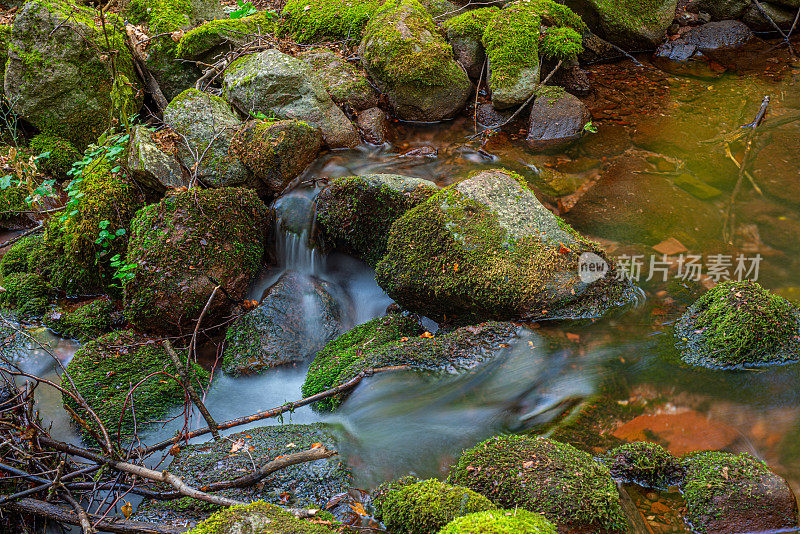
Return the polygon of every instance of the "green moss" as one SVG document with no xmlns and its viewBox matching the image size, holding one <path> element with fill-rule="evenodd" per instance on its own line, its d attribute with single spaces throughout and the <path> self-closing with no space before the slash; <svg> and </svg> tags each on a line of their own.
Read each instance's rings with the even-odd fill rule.
<svg viewBox="0 0 800 534">
<path fill-rule="evenodd" d="M 5 69 L 8 58 L 8 50 L 12 35 L 12 24 L 0 24 L 0 95 L 4 94 L 4 79 Z"/>
<path fill-rule="evenodd" d="M 107 297 L 95 300 L 77 307 L 70 311 L 59 308 L 50 311 L 43 319 L 43 325 L 62 337 L 84 341 L 94 339 L 111 330 L 113 321 L 112 315 L 117 311 L 113 303 Z"/>
<path fill-rule="evenodd" d="M 467 488 L 445 484 L 435 479 L 431 479 L 400 487 L 386 492 L 374 503 L 379 516 L 391 532 L 398 534 L 426 534 L 436 532 L 457 517 L 471 513 L 494 509 L 495 505 L 485 497 Z"/>
<path fill-rule="evenodd" d="M 164 416 L 169 409 L 184 402 L 185 392 L 176 380 L 171 377 L 177 374 L 171 359 L 159 340 L 150 339 L 131 331 L 121 331 L 108 334 L 81 347 L 70 362 L 67 369 L 76 388 L 103 423 L 110 435 L 115 436 L 119 427 L 123 436 L 129 436 L 137 429 Z M 99 431 L 99 425 L 70 397 L 63 394 L 64 405 L 78 415 L 92 430 Z M 191 375 L 196 389 L 206 389 L 210 375 L 193 363 L 191 370 Z M 137 386 L 132 398 L 135 411 L 135 418 L 131 406 L 131 398 L 127 396 L 132 386 Z M 73 390 L 69 380 L 63 379 L 62 387 Z M 185 359 L 185 355 L 181 350 L 180 357 Z M 88 437 L 89 433 L 84 430 L 84 435 Z"/>
<path fill-rule="evenodd" d="M 612 33 L 616 31 L 623 31 L 638 27 L 657 27 L 664 23 L 663 8 L 665 4 L 664 0 L 591 0 L 596 5 L 604 21 L 608 26 L 607 31 Z"/>
<path fill-rule="evenodd" d="M 33 273 L 13 273 L 3 277 L 2 286 L 5 291 L 0 292 L 0 306 L 16 308 L 17 318 L 24 321 L 40 317 L 45 311 L 48 300 L 48 287 L 41 277 Z"/>
<path fill-rule="evenodd" d="M 583 52 L 582 37 L 576 30 L 570 27 L 563 27 L 555 28 L 549 28 L 542 33 L 539 50 L 542 57 L 558 61 L 568 61 L 574 59 Z"/>
<path fill-rule="evenodd" d="M 381 2 L 377 0 L 288 0 L 282 12 L 282 19 L 280 25 L 282 35 L 290 35 L 301 44 L 329 39 L 346 39 L 360 40 L 364 26 L 373 17 Z"/>
<path fill-rule="evenodd" d="M 0 190 L 0 221 L 12 221 L 20 218 L 20 213 L 31 209 L 26 200 L 30 193 L 27 185 L 23 182 L 19 182 L 16 178 L 12 177 L 12 183 L 7 187 Z"/>
<path fill-rule="evenodd" d="M 485 495 L 498 505 L 507 508 L 519 507 L 540 513 L 565 530 L 591 531 L 600 533 L 625 532 L 626 526 L 618 492 L 607 467 L 593 460 L 591 456 L 572 447 L 549 439 L 508 435 L 494 437 L 464 452 L 448 478 L 448 482 L 465 486 Z"/>
<path fill-rule="evenodd" d="M 481 8 L 467 11 L 449 19 L 442 24 L 450 39 L 462 37 L 468 37 L 480 42 L 488 25 L 497 14 L 500 13 L 500 8 L 494 7 Z"/>
<path fill-rule="evenodd" d="M 191 0 L 130 0 L 126 8 L 127 16 L 137 23 L 147 23 L 153 31 L 160 33 L 171 32 L 190 27 L 193 22 Z"/>
<path fill-rule="evenodd" d="M 30 140 L 29 147 L 34 155 L 41 155 L 47 153 L 48 157 L 39 159 L 39 165 L 44 171 L 49 173 L 58 178 L 65 178 L 73 163 L 81 158 L 81 153 L 73 146 L 71 142 L 57 135 L 46 133 L 40 133 Z"/>
<path fill-rule="evenodd" d="M 445 526 L 438 534 L 558 534 L 555 526 L 539 514 L 521 509 L 514 510 L 492 510 L 474 513 L 455 519 Z"/>
<path fill-rule="evenodd" d="M 0 260 L 0 276 L 4 277 L 14 273 L 21 273 L 30 272 L 36 256 L 40 250 L 43 237 L 42 233 L 25 237 L 18 241 L 4 254 Z"/>
<path fill-rule="evenodd" d="M 186 33 L 179 42 L 176 52 L 176 57 L 184 59 L 196 59 L 200 56 L 228 42 L 238 45 L 242 45 L 251 40 L 251 36 L 273 34 L 275 30 L 277 15 L 270 11 L 263 11 L 249 17 L 238 19 L 221 19 L 210 21 Z"/>
<path fill-rule="evenodd" d="M 800 356 L 800 313 L 796 307 L 785 299 L 766 290 L 754 281 L 745 280 L 741 282 L 724 282 L 708 292 L 689 308 L 677 323 L 676 336 L 685 361 L 713 368 L 753 367 L 797 361 Z"/>
<path fill-rule="evenodd" d="M 294 515 L 277 506 L 260 501 L 248 504 L 230 507 L 214 514 L 191 530 L 187 534 L 225 534 L 247 530 L 261 534 L 332 534 L 333 531 L 322 525 L 296 519 Z"/>
<path fill-rule="evenodd" d="M 655 443 L 635 442 L 622 445 L 606 453 L 601 459 L 609 468 L 612 475 L 627 482 L 654 489 L 665 489 L 683 482 L 683 470 L 679 460 L 661 446 Z"/>
</svg>

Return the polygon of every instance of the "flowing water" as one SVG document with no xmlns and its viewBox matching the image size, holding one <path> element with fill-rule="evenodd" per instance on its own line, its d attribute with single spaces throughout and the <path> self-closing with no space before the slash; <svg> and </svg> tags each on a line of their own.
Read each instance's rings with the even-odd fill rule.
<svg viewBox="0 0 800 534">
<path fill-rule="evenodd" d="M 475 127 L 470 117 L 434 127 L 398 125 L 395 145 L 326 153 L 306 171 L 302 183 L 315 183 L 336 177 L 370 173 L 399 173 L 449 184 L 476 170 L 502 166 L 518 171 L 541 189 L 541 198 L 582 231 L 603 243 L 615 257 L 644 256 L 643 301 L 622 313 L 593 322 L 565 323 L 530 329 L 499 357 L 472 373 L 433 380 L 408 373 L 383 374 L 365 381 L 335 414 L 323 416 L 305 407 L 285 416 L 284 422 L 331 422 L 339 429 L 341 454 L 353 467 L 358 487 L 368 488 L 401 474 L 440 475 L 463 449 L 497 432 L 533 430 L 574 438 L 583 423 L 586 436 L 615 431 L 617 419 L 634 410 L 652 417 L 648 428 L 625 427 L 626 433 L 655 432 L 676 450 L 714 448 L 751 453 L 764 459 L 798 491 L 800 483 L 800 365 L 737 372 L 705 371 L 680 364 L 673 343 L 671 324 L 704 289 L 704 283 L 676 279 L 679 254 L 714 255 L 760 257 L 758 282 L 790 298 L 800 297 L 800 121 L 779 126 L 758 140 L 753 174 L 765 195 L 745 189 L 737 204 L 733 245 L 722 240 L 725 211 L 738 172 L 717 138 L 751 121 L 765 95 L 770 95 L 769 120 L 800 112 L 800 71 L 780 52 L 762 46 L 743 56 L 727 75 L 711 80 L 682 79 L 630 64 L 594 67 L 592 76 L 596 94 L 587 99 L 599 130 L 562 154 L 532 155 L 514 135 L 499 133 L 484 143 L 467 139 Z M 308 241 L 313 232 L 313 198 L 319 187 L 299 188 L 276 202 L 275 261 L 252 287 L 251 298 L 258 299 L 282 272 L 292 271 L 330 281 L 347 312 L 346 324 L 357 325 L 382 314 L 391 301 L 375 283 L 373 270 L 358 260 L 338 254 L 324 255 Z M 262 375 L 234 379 L 217 372 L 205 402 L 219 422 L 299 399 L 305 368 L 276 368 Z M 678 519 L 663 511 L 663 497 L 632 490 L 633 500 L 650 511 L 651 532 L 686 532 Z M 40 385 L 39 406 L 58 438 L 77 440 L 60 405 L 60 396 Z M 58 369 L 40 350 L 21 350 L 21 365 L 50 378 Z M 667 263 L 650 273 L 650 256 L 665 259 L 651 247 L 672 237 L 680 242 Z M 77 344 L 34 332 L 54 346 L 54 353 L 66 365 Z M 178 420 L 147 431 L 146 442 L 166 438 L 184 423 Z M 585 411 L 587 400 L 619 411 Z M 600 452 L 606 444 L 587 436 L 586 448 Z M 553 422 L 579 422 L 565 430 Z M 204 426 L 200 417 L 193 417 L 192 426 Z M 281 423 L 272 419 L 256 425 Z"/>
</svg>

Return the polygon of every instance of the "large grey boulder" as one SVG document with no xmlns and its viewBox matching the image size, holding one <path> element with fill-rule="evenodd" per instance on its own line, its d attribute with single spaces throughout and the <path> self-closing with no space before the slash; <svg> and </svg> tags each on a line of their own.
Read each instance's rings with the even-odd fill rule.
<svg viewBox="0 0 800 534">
<path fill-rule="evenodd" d="M 142 101 L 131 54 L 125 42 L 125 34 L 123 20 L 107 14 L 106 27 L 111 53 L 100 25 L 98 12 L 83 5 L 59 0 L 31 0 L 24 5 L 14 21 L 4 82 L 4 93 L 14 112 L 41 130 L 59 135 L 81 148 L 95 141 L 111 124 L 114 114 L 111 96 L 113 81 L 111 59 L 112 55 L 118 75 L 126 77 L 133 86 L 133 95 L 121 113 L 131 115 L 138 111 Z"/>
<path fill-rule="evenodd" d="M 472 90 L 472 85 L 463 69 L 454 59 L 452 48 L 439 33 L 430 14 L 417 0 L 399 0 L 386 3 L 367 25 L 359 50 L 363 66 L 382 91 L 386 94 L 397 118 L 409 121 L 434 122 L 452 118 L 463 108 Z"/>
<path fill-rule="evenodd" d="M 577 140 L 584 135 L 586 125 L 591 121 L 591 115 L 588 109 L 581 100 L 558 87 L 542 86 L 531 108 L 529 130 L 526 140 L 529 146 L 535 150 L 557 150 L 565 147 Z"/>
<path fill-rule="evenodd" d="M 691 3 L 693 9 L 710 14 L 714 20 L 725 20 L 742 19 L 749 25 L 754 22 L 758 25 L 752 29 L 759 30 L 765 20 L 751 0 L 696 0 Z M 771 16 L 776 16 L 780 19 L 781 13 L 787 11 L 795 14 L 800 6 L 800 0 L 771 0 L 767 2 L 760 2 L 765 11 Z"/>
<path fill-rule="evenodd" d="M 144 126 L 139 125 L 133 128 L 130 138 L 128 153 L 128 169 L 131 173 L 135 181 L 143 186 L 158 192 L 163 192 L 169 189 L 189 186 L 189 182 L 185 176 L 176 155 L 165 150 L 156 143 L 154 136 L 155 132 Z"/>
<path fill-rule="evenodd" d="M 307 63 L 321 80 L 334 102 L 340 105 L 348 105 L 354 110 L 359 111 L 378 106 L 379 95 L 369 82 L 363 69 L 352 64 L 339 55 L 326 48 L 313 48 L 298 55 L 298 57 Z"/>
<path fill-rule="evenodd" d="M 354 147 L 359 141 L 359 136 L 354 126 L 329 96 L 322 82 L 305 62 L 274 49 L 269 49 L 258 54 L 242 57 L 230 65 L 226 71 L 223 80 L 225 98 L 244 113 L 255 114 L 260 113 L 267 117 L 303 120 L 320 129 L 325 143 L 332 148 Z"/>
<path fill-rule="evenodd" d="M 403 307 L 438 321 L 464 323 L 484 320 L 576 318 L 598 316 L 610 308 L 630 301 L 633 297 L 629 283 L 618 279 L 616 269 L 599 246 L 582 237 L 542 205 L 520 177 L 511 171 L 496 169 L 480 172 L 465 180 L 444 189 L 398 219 L 391 227 L 386 254 L 376 267 L 376 279 L 387 294 Z M 603 266 L 590 277 L 581 272 L 581 262 Z"/>
<path fill-rule="evenodd" d="M 664 41 L 667 29 L 674 20 L 678 0 L 639 0 L 635 1 L 619 0 L 567 0 L 566 4 L 578 13 L 589 26 L 610 42 L 627 50 L 654 48 Z"/>
</svg>

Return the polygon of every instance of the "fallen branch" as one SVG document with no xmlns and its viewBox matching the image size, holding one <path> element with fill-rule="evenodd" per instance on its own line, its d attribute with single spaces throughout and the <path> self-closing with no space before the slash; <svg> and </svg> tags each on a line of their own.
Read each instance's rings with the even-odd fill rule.
<svg viewBox="0 0 800 534">
<path fill-rule="evenodd" d="M 125 30 L 130 42 L 130 47 L 134 61 L 134 65 L 138 73 L 145 85 L 147 91 L 152 97 L 161 114 L 166 109 L 168 102 L 155 78 L 146 65 L 143 53 L 140 47 L 141 43 L 135 33 L 134 28 L 130 25 L 126 25 Z"/>
<path fill-rule="evenodd" d="M 787 45 L 793 58 L 795 55 L 794 50 L 791 43 L 789 35 L 786 34 L 765 10 L 759 1 L 760 0 L 750 0 L 756 7 L 762 16 L 781 36 Z"/>
<path fill-rule="evenodd" d="M 28 236 L 39 231 L 39 230 L 43 229 L 44 225 L 40 224 L 33 228 L 29 229 L 18 235 L 4 242 L 0 243 L 0 248 L 4 248 L 8 246 L 12 245 L 23 238 Z"/>
</svg>

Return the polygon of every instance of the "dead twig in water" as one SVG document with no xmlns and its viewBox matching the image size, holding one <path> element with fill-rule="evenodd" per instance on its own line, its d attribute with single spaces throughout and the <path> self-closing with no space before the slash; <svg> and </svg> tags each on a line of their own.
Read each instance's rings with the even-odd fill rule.
<svg viewBox="0 0 800 534">
<path fill-rule="evenodd" d="M 764 18 L 781 36 L 787 45 L 790 53 L 793 58 L 795 57 L 795 53 L 789 37 L 779 26 L 766 11 L 759 1 L 760 0 L 750 0 L 755 5 L 759 12 Z"/>
</svg>

